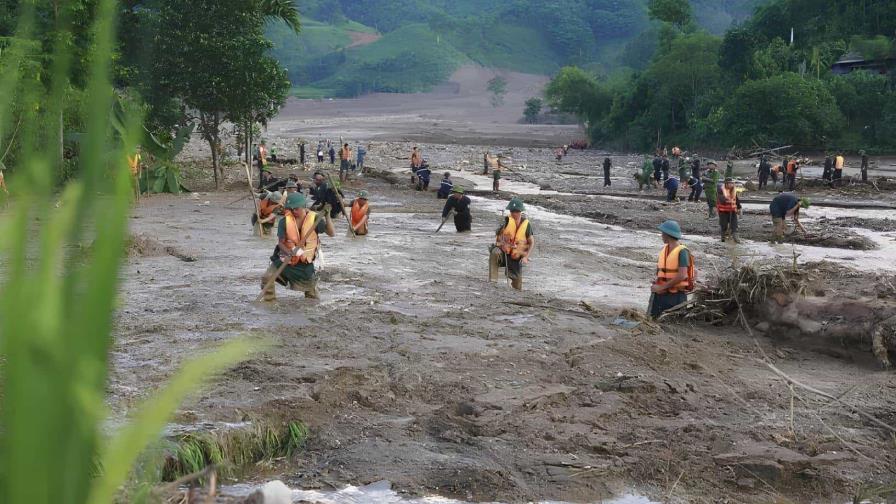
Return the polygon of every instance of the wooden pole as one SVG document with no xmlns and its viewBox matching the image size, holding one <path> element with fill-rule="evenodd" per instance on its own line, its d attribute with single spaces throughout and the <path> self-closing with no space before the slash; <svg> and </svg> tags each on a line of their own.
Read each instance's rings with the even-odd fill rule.
<svg viewBox="0 0 896 504">
<path fill-rule="evenodd" d="M 244 165 L 246 170 L 248 184 L 248 189 L 251 195 L 256 213 L 257 218 L 256 223 L 258 230 L 259 236 L 263 236 L 263 226 L 260 221 L 261 220 L 259 203 L 258 202 L 252 186 L 251 171 L 248 165 Z"/>
</svg>

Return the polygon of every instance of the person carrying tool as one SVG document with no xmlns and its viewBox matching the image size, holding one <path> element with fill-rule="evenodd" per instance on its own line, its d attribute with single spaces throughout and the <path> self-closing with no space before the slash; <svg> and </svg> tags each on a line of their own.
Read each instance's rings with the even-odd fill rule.
<svg viewBox="0 0 896 504">
<path fill-rule="evenodd" d="M 279 283 L 293 290 L 304 291 L 306 298 L 315 299 L 319 298 L 315 268 L 313 262 L 317 255 L 320 234 L 325 233 L 331 237 L 335 235 L 333 224 L 328 212 L 324 212 L 324 217 L 305 209 L 306 198 L 301 194 L 295 193 L 288 196 L 285 206 L 284 218 L 278 223 L 278 242 L 270 259 L 271 264 L 262 278 L 263 300 L 273 302 L 276 298 L 274 283 Z M 275 281 L 271 281 L 285 261 L 287 263 Z"/>
<path fill-rule="evenodd" d="M 799 214 L 801 209 L 808 209 L 812 202 L 807 198 L 799 198 L 791 192 L 785 192 L 776 196 L 770 204 L 770 211 L 774 226 L 773 236 L 771 240 L 772 244 L 777 241 L 783 243 L 786 225 L 786 218 L 791 217 L 794 223 L 795 230 L 798 230 L 805 234 L 806 230 L 799 221 Z"/>
<path fill-rule="evenodd" d="M 498 192 L 499 190 L 501 177 L 502 173 L 501 172 L 503 167 L 501 163 L 499 158 L 495 166 L 494 166 L 492 175 L 493 181 L 493 192 Z"/>
<path fill-rule="evenodd" d="M 283 196 L 278 190 L 273 192 L 268 192 L 265 197 L 259 200 L 258 213 L 253 213 L 251 221 L 254 227 L 259 222 L 262 227 L 262 235 L 269 235 L 278 216 L 277 211 L 280 207 Z"/>
<path fill-rule="evenodd" d="M 708 209 L 708 218 L 712 219 L 715 215 L 718 192 L 718 187 L 720 179 L 720 175 L 715 164 L 710 164 L 705 177 L 701 180 L 704 191 Z"/>
<path fill-rule="evenodd" d="M 437 199 L 447 199 L 450 195 L 452 191 L 453 187 L 453 183 L 450 172 L 445 172 L 439 188 L 437 194 Z"/>
<path fill-rule="evenodd" d="M 768 180 L 771 170 L 771 166 L 766 156 L 763 155 L 761 159 L 759 164 L 757 173 L 758 179 L 758 189 L 761 190 L 767 188 L 767 184 Z"/>
<path fill-rule="evenodd" d="M 834 164 L 834 168 L 832 184 L 838 186 L 842 185 L 842 180 L 843 170 L 845 166 L 845 159 L 842 153 L 838 153 L 835 158 Z"/>
<path fill-rule="evenodd" d="M 355 235 L 360 236 L 368 235 L 368 227 L 370 212 L 370 207 L 368 199 L 368 194 L 366 190 L 361 190 L 356 198 L 348 204 L 351 209 L 350 216 L 351 225 Z"/>
<path fill-rule="evenodd" d="M 726 178 L 724 184 L 718 187 L 718 195 L 717 208 L 721 232 L 721 241 L 725 242 L 728 231 L 730 230 L 732 239 L 736 243 L 740 243 L 737 236 L 738 222 L 738 215 L 741 211 L 741 203 L 733 178 Z"/>
<path fill-rule="evenodd" d="M 472 215 L 470 209 L 471 201 L 469 197 L 465 196 L 463 187 L 459 186 L 452 187 L 451 195 L 446 201 L 442 213 L 442 220 L 446 220 L 452 211 L 455 213 L 454 218 L 454 223 L 458 233 L 471 231 L 472 221 Z"/>
<path fill-rule="evenodd" d="M 331 188 L 329 184 L 325 181 L 324 176 L 321 172 L 315 172 L 313 183 L 309 190 L 310 194 L 314 200 L 311 206 L 311 210 L 320 211 L 327 205 L 331 207 L 330 217 L 337 217 L 342 211 L 342 207 L 334 193 L 338 188 Z"/>
<path fill-rule="evenodd" d="M 799 170 L 799 165 L 796 159 L 790 159 L 786 165 L 786 176 L 788 187 L 788 191 L 793 192 L 795 188 L 797 171 Z"/>
<path fill-rule="evenodd" d="M 665 312 L 687 301 L 687 294 L 695 288 L 696 274 L 693 256 L 686 246 L 679 243 L 682 236 L 680 226 L 675 220 L 669 220 L 658 226 L 664 245 L 659 254 L 657 265 L 656 277 L 651 287 L 651 299 L 649 305 L 649 316 L 655 319 Z"/>
<path fill-rule="evenodd" d="M 522 290 L 523 274 L 523 265 L 528 263 L 535 246 L 534 234 L 529 220 L 521 213 L 525 211 L 523 200 L 514 197 L 509 203 L 506 209 L 510 211 L 510 216 L 506 217 L 501 227 L 497 228 L 495 245 L 490 246 L 489 281 L 497 281 L 499 267 L 504 267 L 507 276 L 511 281 L 511 286 L 517 290 Z"/>
<path fill-rule="evenodd" d="M 340 182 L 344 182 L 347 180 L 349 171 L 351 167 L 352 152 L 348 144 L 349 143 L 344 143 L 342 147 L 339 152 L 340 164 L 339 172 L 339 176 Z"/>
<path fill-rule="evenodd" d="M 610 187 L 611 185 L 610 170 L 611 172 L 612 163 L 609 157 L 606 157 L 603 162 L 604 186 L 605 187 Z"/>
</svg>

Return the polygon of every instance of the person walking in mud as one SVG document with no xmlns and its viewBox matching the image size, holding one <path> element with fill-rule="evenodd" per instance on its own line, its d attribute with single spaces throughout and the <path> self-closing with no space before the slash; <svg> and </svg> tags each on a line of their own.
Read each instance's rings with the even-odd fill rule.
<svg viewBox="0 0 896 504">
<path fill-rule="evenodd" d="M 303 291 L 308 299 L 318 299 L 317 276 L 313 262 L 317 255 L 319 244 L 319 234 L 324 233 L 331 237 L 335 235 L 333 224 L 328 212 L 324 212 L 323 217 L 305 208 L 306 200 L 302 194 L 295 193 L 288 196 L 285 206 L 284 218 L 278 223 L 278 242 L 270 259 L 271 264 L 262 278 L 263 301 L 272 301 L 276 300 L 275 283 L 287 286 L 292 290 Z M 283 271 L 275 279 L 274 277 L 283 265 Z"/>
<path fill-rule="evenodd" d="M 793 192 L 795 189 L 797 171 L 800 169 L 799 165 L 796 159 L 790 159 L 786 166 L 786 175 L 787 181 L 788 191 Z"/>
<path fill-rule="evenodd" d="M 415 173 L 417 180 L 416 190 L 420 191 L 428 191 L 429 183 L 430 183 L 431 171 L 427 162 L 424 160 L 420 166 Z"/>
<path fill-rule="evenodd" d="M 729 230 L 732 240 L 736 243 L 741 243 L 737 236 L 738 222 L 738 215 L 741 211 L 741 204 L 733 178 L 726 178 L 724 184 L 718 188 L 718 195 L 717 208 L 721 233 L 721 241 L 725 242 Z"/>
<path fill-rule="evenodd" d="M 701 180 L 690 177 L 686 183 L 686 185 L 690 190 L 687 201 L 690 202 L 699 202 L 701 196 L 703 192 L 703 184 Z"/>
<path fill-rule="evenodd" d="M 679 186 L 679 182 L 676 177 L 672 177 L 665 181 L 663 186 L 667 193 L 666 202 L 678 202 L 677 193 Z"/>
<path fill-rule="evenodd" d="M 493 181 L 493 192 L 499 192 L 500 188 L 500 182 L 502 173 L 501 172 L 503 167 L 500 162 L 499 158 L 496 165 L 493 169 L 492 175 Z"/>
<path fill-rule="evenodd" d="M 604 186 L 605 187 L 611 187 L 611 181 L 610 174 L 612 163 L 609 157 L 606 157 L 603 162 Z"/>
<path fill-rule="evenodd" d="M 319 142 L 317 149 L 317 161 L 319 164 L 324 162 L 324 158 L 325 154 L 323 144 Z"/>
<path fill-rule="evenodd" d="M 706 177 L 701 180 L 705 194 L 708 210 L 708 218 L 711 219 L 715 216 L 716 207 L 717 203 L 718 187 L 720 179 L 720 175 L 715 165 L 711 164 L 706 174 Z"/>
<path fill-rule="evenodd" d="M 358 194 L 357 198 L 353 200 L 348 204 L 350 208 L 350 219 L 352 228 L 355 236 L 364 236 L 368 234 L 369 217 L 371 212 L 368 198 L 368 194 L 366 190 L 362 190 Z"/>
<path fill-rule="evenodd" d="M 320 211 L 329 205 L 330 211 L 330 216 L 335 217 L 341 213 L 343 209 L 335 193 L 339 189 L 331 186 L 325 181 L 324 176 L 321 172 L 315 172 L 313 182 L 309 190 L 309 192 L 314 201 L 311 206 L 311 210 Z"/>
<path fill-rule="evenodd" d="M 418 147 L 414 146 L 411 153 L 410 160 L 410 168 L 412 173 L 411 177 L 411 181 L 412 185 L 417 185 L 417 178 L 416 174 L 423 162 L 421 153 L 419 152 Z"/>
<path fill-rule="evenodd" d="M 863 183 L 867 183 L 868 179 L 869 158 L 864 150 L 860 150 L 859 153 L 861 157 L 861 168 L 860 166 L 861 174 L 861 179 Z"/>
<path fill-rule="evenodd" d="M 278 216 L 277 212 L 280 208 L 283 201 L 283 195 L 277 191 L 272 192 L 268 192 L 265 197 L 260 199 L 257 213 L 253 212 L 251 221 L 253 225 L 261 225 L 262 235 L 270 235 L 271 231 Z"/>
<path fill-rule="evenodd" d="M 330 145 L 328 150 L 329 160 L 331 165 L 335 165 L 335 157 L 336 153 L 334 145 Z"/>
<path fill-rule="evenodd" d="M 649 317 L 656 319 L 663 313 L 686 302 L 688 293 L 694 289 L 696 274 L 693 257 L 688 248 L 680 243 L 682 236 L 680 225 L 675 220 L 669 220 L 658 226 L 664 245 L 659 254 L 657 265 L 656 277 L 651 287 L 651 295 L 648 310 Z"/>
<path fill-rule="evenodd" d="M 514 197 L 505 208 L 510 211 L 510 215 L 504 219 L 502 226 L 497 229 L 495 244 L 490 247 L 489 280 L 493 282 L 497 281 L 499 268 L 504 267 L 506 275 L 511 281 L 511 287 L 517 290 L 522 290 L 523 274 L 523 265 L 527 264 L 535 246 L 535 241 L 532 227 L 528 219 L 521 213 L 525 211 L 523 200 Z"/>
<path fill-rule="evenodd" d="M 685 180 L 688 178 L 686 160 L 679 155 L 677 164 L 678 170 L 678 175 L 680 180 Z"/>
<path fill-rule="evenodd" d="M 340 163 L 339 174 L 340 183 L 341 182 L 345 183 L 348 179 L 349 171 L 351 167 L 352 152 L 348 144 L 349 143 L 344 143 L 339 152 Z"/>
<path fill-rule="evenodd" d="M 367 149 L 360 143 L 357 148 L 356 160 L 357 168 L 361 174 L 366 174 L 365 162 L 367 153 Z"/>
<path fill-rule="evenodd" d="M 453 187 L 451 196 L 447 199 L 442 212 L 443 223 L 447 219 L 451 212 L 454 212 L 454 224 L 458 233 L 468 232 L 471 231 L 472 221 L 472 215 L 470 209 L 471 201 L 469 197 L 465 196 L 463 187 L 459 186 Z"/>
<path fill-rule="evenodd" d="M 771 166 L 766 156 L 762 156 L 758 168 L 757 172 L 758 180 L 758 189 L 761 190 L 767 188 L 767 184 L 768 180 L 771 170 Z"/>
<path fill-rule="evenodd" d="M 822 180 L 826 182 L 830 182 L 832 178 L 833 166 L 833 160 L 830 154 L 827 152 L 824 162 L 823 167 Z"/>
<path fill-rule="evenodd" d="M 843 169 L 845 168 L 845 159 L 842 153 L 838 153 L 834 160 L 834 170 L 832 180 L 832 187 L 840 187 L 842 184 Z"/>
<path fill-rule="evenodd" d="M 792 218 L 794 225 L 794 231 L 798 230 L 806 235 L 806 230 L 799 221 L 799 214 L 801 209 L 808 209 L 811 205 L 809 198 L 799 198 L 791 192 L 785 192 L 776 196 L 770 204 L 770 211 L 774 226 L 773 236 L 771 240 L 772 243 L 778 242 L 783 243 L 784 239 L 787 218 Z"/>
<path fill-rule="evenodd" d="M 440 186 L 437 192 L 437 199 L 447 199 L 451 195 L 454 185 L 451 176 L 450 172 L 445 172 L 443 178 L 440 183 Z"/>
<path fill-rule="evenodd" d="M 257 158 L 257 165 L 260 172 L 267 169 L 268 161 L 268 152 L 266 142 L 263 138 L 257 148 L 256 154 Z"/>
<path fill-rule="evenodd" d="M 300 141 L 299 144 L 299 161 L 301 166 L 304 166 L 306 161 L 306 145 L 305 141 Z"/>
</svg>

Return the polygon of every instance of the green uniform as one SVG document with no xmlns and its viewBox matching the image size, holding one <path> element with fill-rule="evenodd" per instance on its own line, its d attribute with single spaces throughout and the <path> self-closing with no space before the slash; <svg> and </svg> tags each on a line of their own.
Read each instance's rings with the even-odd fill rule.
<svg viewBox="0 0 896 504">
<path fill-rule="evenodd" d="M 729 161 L 728 161 L 726 166 L 725 177 L 726 178 L 733 178 L 733 171 L 734 167 L 733 162 Z"/>
<path fill-rule="evenodd" d="M 720 175 L 718 171 L 710 172 L 709 184 L 704 184 L 704 191 L 706 198 L 707 202 L 715 205 L 717 198 L 717 189 L 720 179 Z"/>
<path fill-rule="evenodd" d="M 280 278 L 290 283 L 299 283 L 312 281 L 314 279 L 315 269 L 313 263 L 301 263 L 297 265 L 288 265 L 283 271 Z M 316 216 L 315 229 L 319 237 L 326 232 L 326 221 L 318 214 Z M 279 268 L 282 263 L 280 256 L 281 251 L 277 245 L 271 258 L 271 262 L 275 267 Z M 278 225 L 278 239 L 283 240 L 286 236 L 286 219 L 281 219 Z"/>
</svg>

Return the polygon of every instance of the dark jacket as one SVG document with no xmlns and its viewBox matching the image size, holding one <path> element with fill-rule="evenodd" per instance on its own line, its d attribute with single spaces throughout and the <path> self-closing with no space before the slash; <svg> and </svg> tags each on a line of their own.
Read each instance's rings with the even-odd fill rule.
<svg viewBox="0 0 896 504">
<path fill-rule="evenodd" d="M 452 209 L 459 215 L 466 215 L 470 214 L 470 209 L 469 209 L 471 202 L 470 198 L 464 195 L 456 196 L 453 195 L 448 198 L 443 209 L 442 218 L 447 218 L 447 217 Z"/>
</svg>

